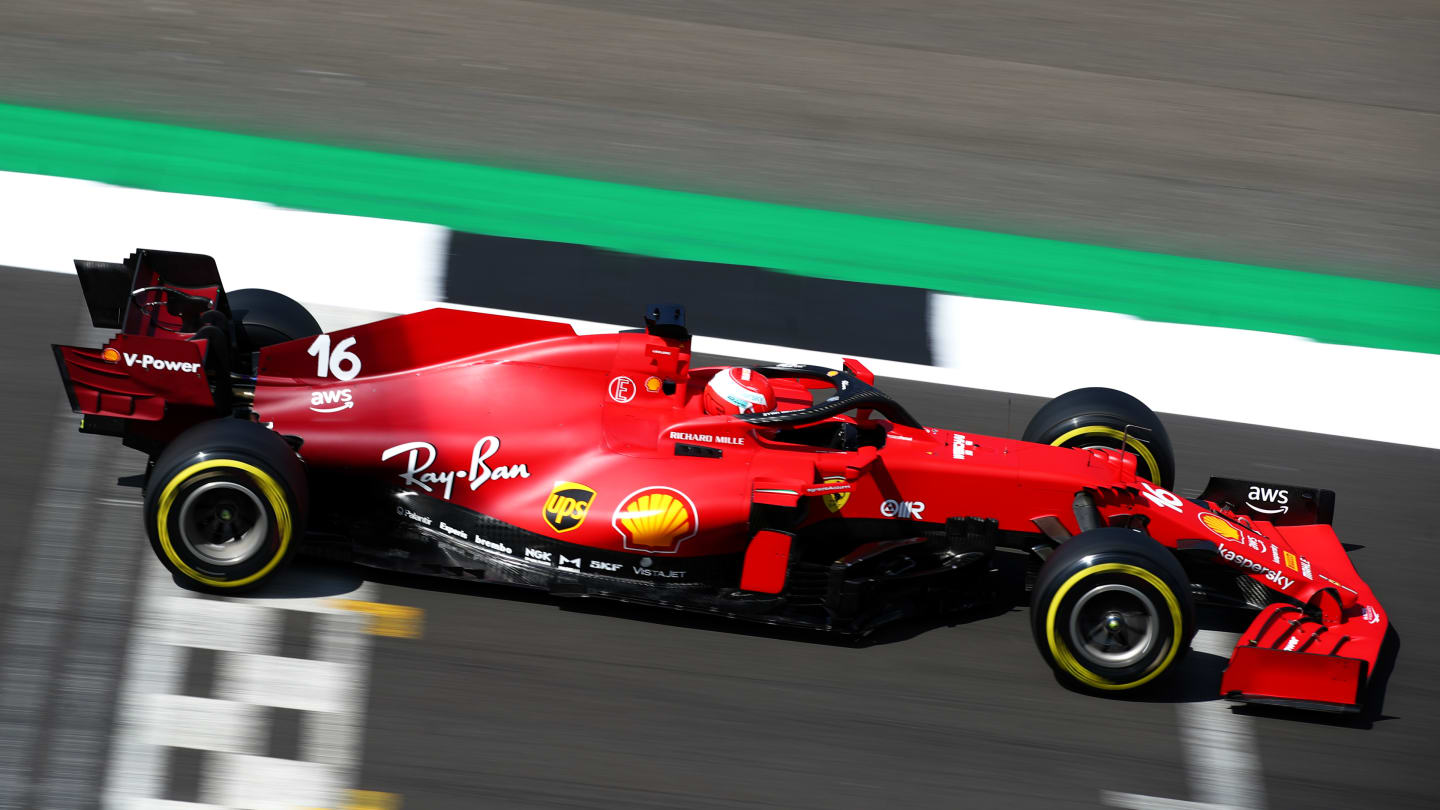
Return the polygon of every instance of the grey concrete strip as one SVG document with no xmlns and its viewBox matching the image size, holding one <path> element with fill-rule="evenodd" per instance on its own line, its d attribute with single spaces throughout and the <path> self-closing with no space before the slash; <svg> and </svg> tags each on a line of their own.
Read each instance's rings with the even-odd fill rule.
<svg viewBox="0 0 1440 810">
<path fill-rule="evenodd" d="M 112 111 L 218 128 L 447 156 L 607 179 L 1257 264 L 1371 276 L 1434 286 L 1440 245 L 1437 181 L 1437 6 L 1418 0 L 1347 2 L 1208 0 L 1180 5 L 1154 0 L 863 3 L 826 0 L 657 3 L 652 0 L 417 0 L 403 5 L 357 0 L 340 7 L 234 0 L 137 4 L 112 0 L 12 0 L 0 8 L 0 68 L 6 99 L 43 106 Z"/>
<path fill-rule="evenodd" d="M 98 509 L 90 498 L 107 483 L 105 465 L 96 463 L 93 439 L 77 434 L 71 420 L 57 424 L 59 436 L 45 472 L 35 519 L 8 605 L 8 624 L 2 645 L 6 655 L 0 673 L 0 808 L 26 808 L 36 801 L 36 757 L 48 722 L 55 722 L 54 690 L 65 665 L 65 650 L 59 645 L 67 623 L 74 619 L 73 600 L 84 604 L 88 594 L 74 590 L 89 584 L 73 576 L 73 566 L 86 563 L 91 552 Z M 99 771 L 99 760 L 65 764 Z"/>
<path fill-rule="evenodd" d="M 78 418 L 70 414 L 47 351 L 41 354 L 43 372 L 34 388 L 62 407 L 51 406 L 51 454 L 43 463 L 36 496 L 26 507 L 30 520 L 16 522 L 26 527 L 12 589 L 7 592 L 3 667 L 0 671 L 0 807 L 16 806 L 72 809 L 93 806 L 98 792 L 121 658 L 129 625 L 134 563 L 139 549 L 134 502 L 114 498 L 113 482 L 126 463 L 135 464 L 134 454 L 78 433 Z M 47 302 L 65 312 L 63 323 L 81 325 L 51 332 L 49 339 L 81 344 L 94 343 L 104 334 L 88 326 L 88 318 L 78 314 L 77 287 L 65 285 L 51 294 L 64 300 Z M 31 286 L 46 289 L 46 281 L 20 271 L 6 271 L 4 279 L 18 288 L 17 301 L 34 300 Z M 22 388 L 15 399 L 34 394 Z"/>
<path fill-rule="evenodd" d="M 0 444 L 5 462 L 0 468 L 0 515 L 4 531 L 0 533 L 0 553 L 5 559 L 19 560 L 28 533 L 52 440 L 57 434 L 53 427 L 57 407 L 58 375 L 49 344 L 70 340 L 73 322 L 81 308 L 78 298 L 79 286 L 75 279 L 0 266 L 0 324 L 4 325 L 5 350 L 0 353 L 0 380 L 3 384 L 3 417 L 0 421 Z M 5 625 L 3 597 L 12 592 L 14 578 L 19 572 L 19 565 L 0 565 L 0 629 Z"/>
<path fill-rule="evenodd" d="M 451 232 L 443 271 L 444 297 L 449 303 L 523 312 L 540 310 L 549 315 L 603 323 L 637 323 L 644 307 L 659 302 L 692 302 L 690 327 L 711 337 L 847 353 L 927 365 L 934 364 L 927 320 L 929 294 L 920 289 L 815 279 L 747 267 L 645 257 L 575 245 Z M 534 278 L 546 278 L 547 290 L 586 290 L 584 295 L 536 294 Z M 857 329 L 857 324 L 887 323 L 883 334 Z M 495 273 L 492 268 L 526 268 L 526 273 Z M 694 319 L 697 308 L 713 316 Z"/>
<path fill-rule="evenodd" d="M 147 550 L 139 524 L 138 490 L 129 490 L 135 494 L 133 505 L 99 504 L 93 530 L 81 536 L 88 562 L 76 612 L 70 617 L 55 707 L 49 730 L 51 738 L 43 768 L 43 784 L 36 807 L 57 810 L 74 810 L 95 806 L 99 794 L 126 641 L 130 628 L 137 564 Z M 96 464 L 102 471 L 101 489 L 120 473 L 129 474 L 143 468 L 143 457 L 126 450 Z M 106 448 L 94 446 L 95 437 L 81 437 L 101 453 Z"/>
</svg>

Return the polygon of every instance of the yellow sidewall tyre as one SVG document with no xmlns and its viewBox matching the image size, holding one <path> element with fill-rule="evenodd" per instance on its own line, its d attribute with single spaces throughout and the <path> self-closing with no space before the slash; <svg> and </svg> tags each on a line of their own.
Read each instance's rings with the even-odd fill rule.
<svg viewBox="0 0 1440 810">
<path fill-rule="evenodd" d="M 1024 441 L 1067 447 L 1102 447 L 1125 450 L 1137 456 L 1137 474 L 1168 489 L 1173 488 L 1175 464 L 1173 449 L 1168 434 L 1158 416 L 1139 400 L 1123 392 L 1106 388 L 1085 388 L 1065 393 L 1047 403 L 1029 422 L 1022 436 Z"/>
<path fill-rule="evenodd" d="M 278 435 L 256 424 L 232 419 L 202 423 L 180 435 L 158 458 L 146 487 L 145 520 L 153 551 L 180 583 L 193 589 L 232 594 L 260 585 L 280 570 L 298 545 L 304 529 L 306 498 L 304 468 L 292 449 Z"/>
<path fill-rule="evenodd" d="M 1122 692 L 1142 687 L 1173 671 L 1187 650 L 1194 633 L 1193 605 L 1185 572 L 1171 552 L 1143 534 L 1127 529 L 1105 528 L 1079 534 L 1064 543 L 1041 568 L 1032 597 L 1032 628 L 1039 651 L 1063 683 L 1082 690 L 1106 693 Z"/>
</svg>

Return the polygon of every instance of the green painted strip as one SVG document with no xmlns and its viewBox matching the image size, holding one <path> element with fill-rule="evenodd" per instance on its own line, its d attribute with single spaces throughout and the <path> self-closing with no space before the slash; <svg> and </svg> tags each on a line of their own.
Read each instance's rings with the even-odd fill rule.
<svg viewBox="0 0 1440 810">
<path fill-rule="evenodd" d="M 1299 335 L 1334 343 L 1440 353 L 1440 290 L 1344 277 L 1192 259 L 538 174 L 466 164 L 0 104 L 0 169 L 88 179 L 141 188 L 256 200 L 307 210 L 424 222 L 475 233 L 582 244 L 652 256 L 765 267 L 809 276 L 917 287 L 971 296 L 1121 312 L 1152 320 L 1240 328 Z"/>
</svg>

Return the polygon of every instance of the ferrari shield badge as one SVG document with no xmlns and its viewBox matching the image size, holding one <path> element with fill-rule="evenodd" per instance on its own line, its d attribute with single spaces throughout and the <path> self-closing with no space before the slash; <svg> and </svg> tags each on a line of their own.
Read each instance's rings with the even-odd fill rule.
<svg viewBox="0 0 1440 810">
<path fill-rule="evenodd" d="M 595 491 L 587 486 L 571 482 L 558 482 L 546 500 L 543 512 L 544 521 L 559 534 L 578 528 L 584 521 L 588 514 L 588 510 L 595 496 Z"/>
<path fill-rule="evenodd" d="M 838 512 L 844 507 L 850 496 L 850 491 L 846 491 L 824 494 L 821 499 L 828 510 L 833 513 Z M 829 477 L 824 479 L 824 483 L 845 483 L 846 479 L 842 477 Z"/>
</svg>

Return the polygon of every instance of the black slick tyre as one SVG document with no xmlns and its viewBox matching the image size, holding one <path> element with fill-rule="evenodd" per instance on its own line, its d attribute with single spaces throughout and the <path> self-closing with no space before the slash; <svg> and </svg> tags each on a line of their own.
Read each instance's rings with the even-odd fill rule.
<svg viewBox="0 0 1440 810">
<path fill-rule="evenodd" d="M 251 352 L 267 346 L 301 338 L 319 335 L 322 331 L 318 323 L 303 305 L 280 293 L 260 288 L 249 288 L 227 293 L 227 299 L 236 330 L 237 345 L 242 352 Z"/>
<path fill-rule="evenodd" d="M 1162 423 L 1153 411 L 1133 396 L 1114 389 L 1094 387 L 1070 391 L 1051 400 L 1030 420 L 1022 437 L 1026 441 L 1068 447 L 1091 447 L 1122 448 L 1138 457 L 1137 474 L 1167 489 L 1173 489 L 1175 470 L 1175 457 L 1169 437 Z"/>
<path fill-rule="evenodd" d="M 198 424 L 178 436 L 158 457 L 147 484 L 144 500 L 144 518 L 151 545 L 160 560 L 184 586 L 203 591 L 233 593 L 257 586 L 282 569 L 303 535 L 308 495 L 304 466 L 291 447 L 277 434 L 255 423 L 237 419 L 221 419 Z"/>
<path fill-rule="evenodd" d="M 1062 544 L 1041 567 L 1032 596 L 1032 631 L 1040 653 L 1063 684 L 1080 690 L 1107 693 L 1139 688 L 1174 670 L 1189 647 L 1195 628 L 1193 604 L 1186 573 L 1170 551 L 1140 532 L 1121 528 L 1102 528 L 1078 534 Z"/>
</svg>

